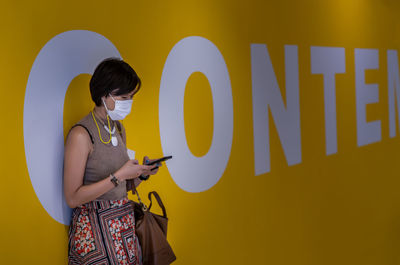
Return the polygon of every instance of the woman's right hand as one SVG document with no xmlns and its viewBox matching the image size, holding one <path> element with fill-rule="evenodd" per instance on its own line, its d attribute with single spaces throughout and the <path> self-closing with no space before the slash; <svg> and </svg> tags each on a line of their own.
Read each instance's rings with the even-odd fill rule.
<svg viewBox="0 0 400 265">
<path fill-rule="evenodd" d="M 134 160 L 129 160 L 118 170 L 114 173 L 115 177 L 122 181 L 124 180 L 138 178 L 140 175 L 145 174 L 143 175 L 148 175 L 151 173 L 151 169 L 157 166 L 155 165 L 150 165 L 152 166 L 144 165 L 140 165 L 136 159 Z"/>
</svg>

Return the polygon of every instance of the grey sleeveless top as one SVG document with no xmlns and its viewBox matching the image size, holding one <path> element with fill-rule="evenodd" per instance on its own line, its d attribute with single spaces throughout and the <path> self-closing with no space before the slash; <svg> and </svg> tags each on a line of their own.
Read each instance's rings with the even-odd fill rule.
<svg viewBox="0 0 400 265">
<path fill-rule="evenodd" d="M 114 173 L 124 165 L 129 159 L 127 151 L 125 135 L 125 130 L 122 124 L 117 121 L 113 123 L 110 119 L 111 131 L 116 126 L 114 134 L 117 138 L 118 143 L 117 146 L 113 146 L 112 142 L 105 144 L 100 140 L 98 130 L 94 121 L 91 112 L 74 125 L 74 127 L 80 125 L 86 128 L 93 143 L 93 150 L 88 156 L 84 176 L 83 184 L 86 185 L 94 183 L 110 176 L 111 173 Z M 97 198 L 96 200 L 117 200 L 127 196 L 126 181 L 121 181 L 119 185 Z M 110 139 L 110 134 L 106 130 L 102 121 L 96 118 L 97 123 L 99 127 L 102 139 L 106 142 Z"/>
</svg>

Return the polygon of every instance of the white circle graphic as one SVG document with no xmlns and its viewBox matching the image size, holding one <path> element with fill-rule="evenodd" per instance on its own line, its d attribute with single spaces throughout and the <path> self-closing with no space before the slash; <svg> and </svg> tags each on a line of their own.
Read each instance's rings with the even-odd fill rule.
<svg viewBox="0 0 400 265">
<path fill-rule="evenodd" d="M 28 81 L 25 94 L 23 128 L 26 159 L 29 175 L 36 194 L 48 214 L 57 221 L 63 224 L 70 224 L 71 210 L 65 202 L 63 190 L 63 158 L 64 150 L 63 117 L 64 99 L 70 82 L 77 76 L 81 74 L 91 74 L 100 61 L 108 57 L 120 57 L 118 50 L 108 39 L 97 33 L 84 30 L 74 30 L 59 34 L 50 40 L 40 51 L 33 64 Z"/>
<path fill-rule="evenodd" d="M 231 85 L 228 71 L 223 56 L 215 45 L 210 41 L 204 38 L 196 36 L 192 36 L 183 39 L 176 44 L 168 55 L 162 74 L 159 98 L 159 123 L 162 148 L 165 155 L 173 155 L 173 158 L 166 163 L 173 179 L 180 188 L 189 192 L 199 192 L 209 189 L 217 183 L 223 174 L 230 156 L 233 134 L 233 109 Z M 185 133 L 184 116 L 184 97 L 186 82 L 193 72 L 200 72 L 206 76 L 209 82 L 212 94 L 214 119 L 212 144 L 207 154 L 201 157 L 194 156 L 188 147 Z"/>
</svg>

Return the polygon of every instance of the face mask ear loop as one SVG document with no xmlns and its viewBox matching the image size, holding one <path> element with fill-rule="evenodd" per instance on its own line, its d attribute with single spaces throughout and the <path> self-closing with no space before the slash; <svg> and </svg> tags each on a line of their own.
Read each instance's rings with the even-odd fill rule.
<svg viewBox="0 0 400 265">
<path fill-rule="evenodd" d="M 120 130 L 118 126 L 116 126 L 119 133 L 122 134 L 122 130 Z M 116 101 L 110 93 L 109 95 L 113 100 L 115 103 Z M 121 123 L 122 125 L 122 120 L 120 121 Z"/>
<path fill-rule="evenodd" d="M 109 117 L 108 113 L 109 111 L 103 98 L 102 100 L 103 104 L 106 110 L 107 119 L 108 121 L 108 126 L 111 132 L 111 129 L 109 121 Z"/>
<path fill-rule="evenodd" d="M 102 97 L 102 101 L 107 113 L 108 116 L 108 111 L 109 111 L 103 98 Z"/>
<path fill-rule="evenodd" d="M 113 100 L 115 103 L 116 101 L 110 93 L 109 95 Z"/>
<path fill-rule="evenodd" d="M 114 102 L 115 104 L 116 102 L 116 101 L 110 93 L 109 95 L 112 99 Z M 108 111 L 109 111 L 107 107 L 106 106 L 107 113 L 107 117 L 108 115 Z M 106 105 L 105 102 L 104 105 Z M 104 100 L 103 101 L 104 103 Z"/>
</svg>

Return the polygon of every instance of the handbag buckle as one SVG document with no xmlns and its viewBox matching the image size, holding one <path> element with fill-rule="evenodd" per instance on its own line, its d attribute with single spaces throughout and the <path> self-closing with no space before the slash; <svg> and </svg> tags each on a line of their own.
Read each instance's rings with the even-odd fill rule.
<svg viewBox="0 0 400 265">
<path fill-rule="evenodd" d="M 147 207 L 144 203 L 140 203 L 143 211 L 147 211 L 148 208 Z"/>
</svg>

